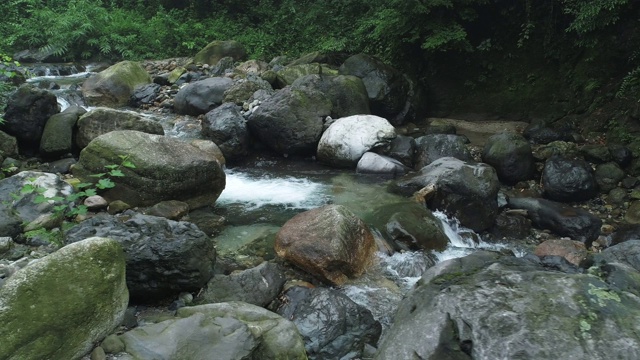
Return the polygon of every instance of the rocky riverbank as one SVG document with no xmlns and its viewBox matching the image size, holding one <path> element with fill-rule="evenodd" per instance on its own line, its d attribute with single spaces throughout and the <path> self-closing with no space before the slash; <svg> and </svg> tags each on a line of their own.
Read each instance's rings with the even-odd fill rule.
<svg viewBox="0 0 640 360">
<path fill-rule="evenodd" d="M 88 78 L 80 88 L 89 108 L 71 107 L 60 112 L 54 94 L 27 84 L 10 97 L 0 129 L 3 178 L 0 182 L 0 312 L 1 359 L 157 359 L 385 359 L 438 358 L 477 359 L 640 358 L 640 274 L 640 210 L 638 154 L 599 135 L 537 122 L 479 122 L 427 117 L 425 94 L 411 78 L 367 55 L 310 54 L 300 59 L 246 60 L 240 43 L 216 41 L 192 59 L 118 63 Z M 371 174 L 367 181 L 385 184 L 388 200 L 363 211 L 347 204 L 330 204 L 303 211 L 280 224 L 269 224 L 259 237 L 240 232 L 242 247 L 228 248 L 220 235 L 234 222 L 216 211 L 216 201 L 227 185 L 226 167 L 250 164 L 255 156 L 284 163 L 304 162 L 346 173 Z M 433 213 L 436 209 L 458 219 L 461 225 L 476 232 L 470 240 L 518 246 L 524 253 L 482 251 L 436 264 L 437 254 L 451 246 L 444 226 Z M 375 284 L 383 297 L 368 294 L 370 304 L 398 298 L 385 315 L 366 307 L 345 289 L 358 284 Z M 392 254 L 419 254 L 392 264 Z M 419 278 L 410 290 L 405 279 Z"/>
</svg>

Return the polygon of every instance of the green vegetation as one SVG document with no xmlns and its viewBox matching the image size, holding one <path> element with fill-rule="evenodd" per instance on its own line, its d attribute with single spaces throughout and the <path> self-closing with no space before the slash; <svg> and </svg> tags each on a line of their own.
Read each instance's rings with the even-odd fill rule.
<svg viewBox="0 0 640 360">
<path fill-rule="evenodd" d="M 53 208 L 53 218 L 63 219 L 60 228 L 49 229 L 42 227 L 24 232 L 27 238 L 32 238 L 37 237 L 57 245 L 62 246 L 62 240 L 64 236 L 64 232 L 73 226 L 72 220 L 78 216 L 85 215 L 88 210 L 87 206 L 81 203 L 86 197 L 97 195 L 99 191 L 113 188 L 117 185 L 113 179 L 125 176 L 121 169 L 124 167 L 132 169 L 137 167 L 124 155 L 119 155 L 120 159 L 122 160 L 120 164 L 113 164 L 105 166 L 106 172 L 90 175 L 96 179 L 96 183 L 83 183 L 73 184 L 77 191 L 65 197 L 59 196 L 49 197 L 45 195 L 46 189 L 38 186 L 34 183 L 36 179 L 30 179 L 20 190 L 19 194 L 12 194 L 12 197 L 17 200 L 27 195 L 32 194 L 36 195 L 32 201 L 36 204 L 41 204 L 46 202 L 55 204 Z"/>
</svg>

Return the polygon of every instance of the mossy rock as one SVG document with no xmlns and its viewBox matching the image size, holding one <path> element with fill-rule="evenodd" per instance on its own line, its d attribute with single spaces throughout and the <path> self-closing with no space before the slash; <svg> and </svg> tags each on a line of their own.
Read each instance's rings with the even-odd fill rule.
<svg viewBox="0 0 640 360">
<path fill-rule="evenodd" d="M 247 55 L 246 50 L 243 45 L 236 41 L 221 41 L 217 40 L 210 43 L 197 53 L 194 57 L 194 63 L 216 65 L 221 58 L 228 57 L 232 57 L 236 61 L 241 61 L 246 59 Z"/>
<path fill-rule="evenodd" d="M 127 105 L 134 89 L 138 86 L 151 83 L 151 79 L 148 73 L 139 63 L 130 61 L 124 61 L 113 65 L 101 72 L 88 78 L 82 85 L 82 93 L 88 105 L 97 106 L 119 107 Z"/>
<path fill-rule="evenodd" d="M 93 347 L 94 343 L 113 331 L 122 321 L 129 298 L 125 280 L 125 263 L 124 254 L 119 244 L 113 240 L 104 238 L 91 238 L 65 247 L 54 253 L 25 267 L 9 278 L 0 290 L 0 335 L 2 342 L 0 349 L 0 359 L 77 359 L 84 355 Z"/>
</svg>

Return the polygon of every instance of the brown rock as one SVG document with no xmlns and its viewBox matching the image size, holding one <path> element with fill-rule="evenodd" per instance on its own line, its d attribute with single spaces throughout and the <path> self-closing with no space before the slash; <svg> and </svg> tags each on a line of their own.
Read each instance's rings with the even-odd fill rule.
<svg viewBox="0 0 640 360">
<path fill-rule="evenodd" d="M 537 246 L 534 252 L 536 256 L 548 256 L 550 255 L 561 256 L 571 263 L 577 266 L 586 259 L 588 254 L 585 246 L 582 242 L 565 239 L 556 239 L 554 240 L 548 240 Z"/>
<path fill-rule="evenodd" d="M 357 217 L 342 205 L 328 205 L 323 207 L 311 210 L 297 215 L 284 224 L 276 236 L 275 247 L 276 254 L 295 265 L 327 282 L 338 285 L 342 284 L 349 278 L 353 278 L 362 274 L 372 262 L 376 247 L 372 233 L 362 220 Z"/>
</svg>

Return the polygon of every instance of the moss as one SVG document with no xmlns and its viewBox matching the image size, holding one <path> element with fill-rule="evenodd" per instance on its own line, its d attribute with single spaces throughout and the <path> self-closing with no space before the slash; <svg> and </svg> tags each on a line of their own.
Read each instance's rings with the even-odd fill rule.
<svg viewBox="0 0 640 360">
<path fill-rule="evenodd" d="M 599 288 L 592 284 L 589 284 L 589 288 L 588 293 L 594 296 L 597 303 L 601 308 L 607 306 L 607 301 L 614 301 L 620 304 L 621 300 L 617 293 L 610 289 L 604 288 Z"/>
</svg>

